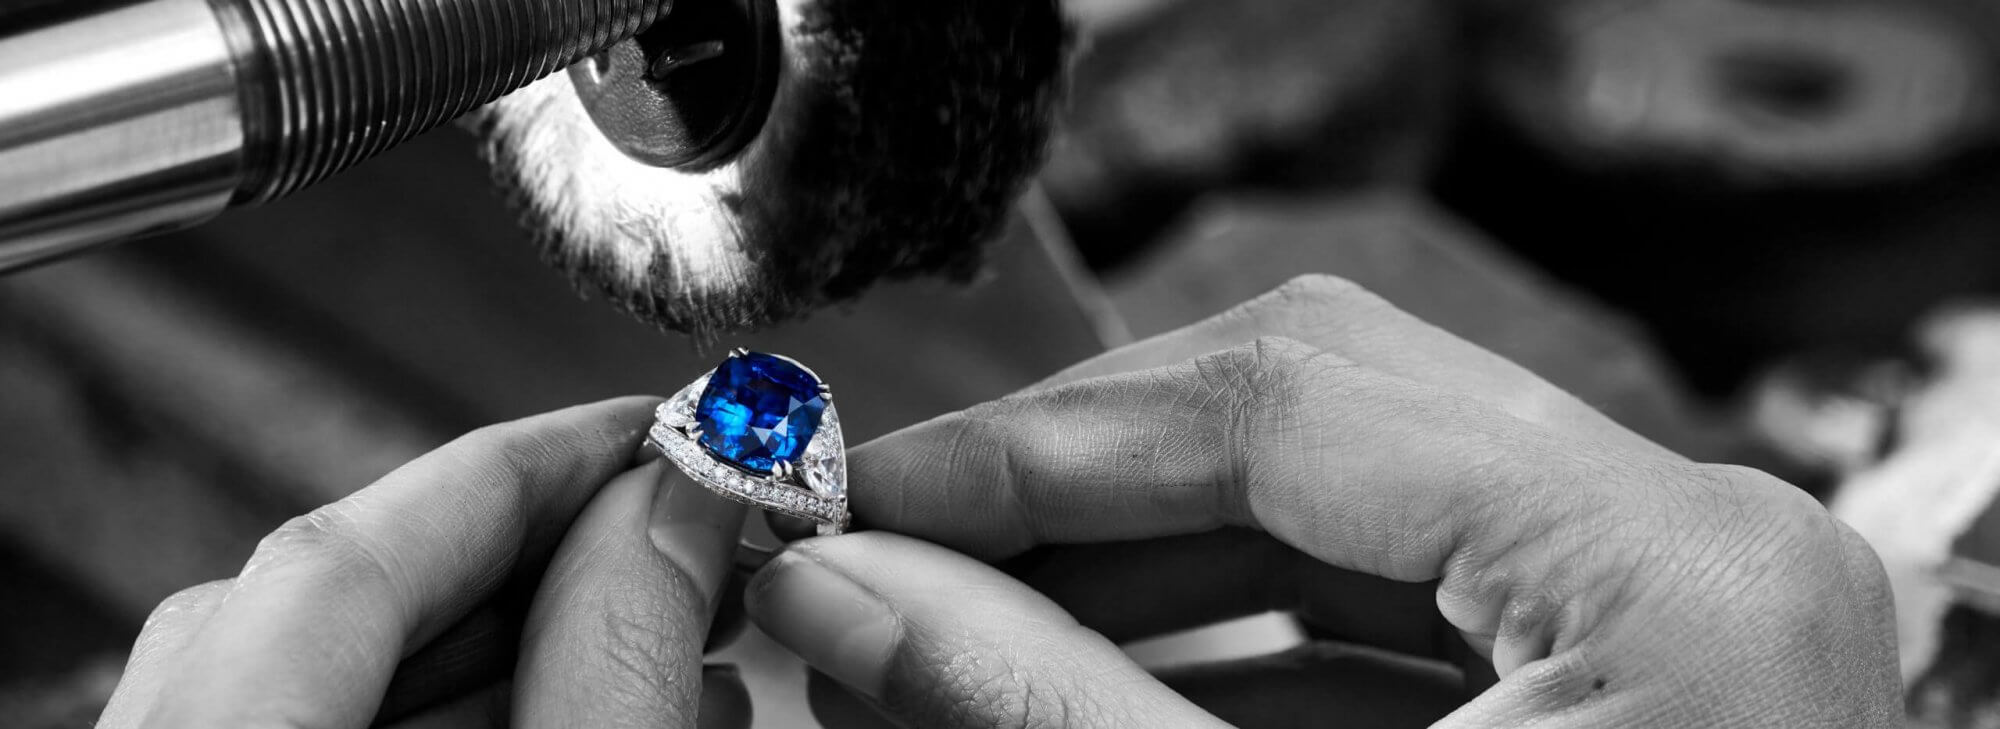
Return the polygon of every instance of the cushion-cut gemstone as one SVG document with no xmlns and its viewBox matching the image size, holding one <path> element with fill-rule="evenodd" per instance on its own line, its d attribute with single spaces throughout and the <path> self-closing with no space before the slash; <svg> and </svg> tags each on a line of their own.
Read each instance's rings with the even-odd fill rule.
<svg viewBox="0 0 2000 729">
<path fill-rule="evenodd" d="M 821 395 L 819 380 L 789 360 L 761 353 L 751 353 L 730 358 L 717 367 L 696 406 L 694 415 L 701 432 L 699 443 L 714 455 L 754 473 L 770 474 L 778 462 L 794 461 L 803 453 L 820 425 L 826 402 Z"/>
</svg>

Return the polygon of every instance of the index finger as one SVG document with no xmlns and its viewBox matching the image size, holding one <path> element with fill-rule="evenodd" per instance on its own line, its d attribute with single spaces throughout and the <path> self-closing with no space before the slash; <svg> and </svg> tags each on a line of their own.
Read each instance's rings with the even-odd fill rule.
<svg viewBox="0 0 2000 729">
<path fill-rule="evenodd" d="M 184 662 L 144 724 L 149 727 L 269 726 L 368 727 L 398 661 L 490 596 L 520 568 L 545 563 L 572 520 L 603 484 L 630 466 L 658 399 L 628 398 L 564 410 L 473 432 L 407 465 L 348 498 L 287 523 L 261 543 L 224 602 L 186 649 Z"/>
<path fill-rule="evenodd" d="M 1565 614 L 1581 591 L 1624 581 L 1630 558 L 1656 548 L 1662 537 L 1719 529 L 1714 519 L 1765 520 L 1806 512 L 1811 499 L 1766 477 L 1645 456 L 1529 423 L 1487 403 L 1380 373 L 1292 341 L 1268 340 L 1175 366 L 1083 381 L 946 416 L 857 449 L 850 464 L 856 485 L 848 494 L 858 521 L 994 560 L 1040 545 L 1141 540 L 1239 526 L 1256 528 L 1329 565 L 1405 582 L 1438 581 L 1437 602 L 1443 616 L 1505 675 L 1555 646 L 1557 630 L 1572 637 L 1590 629 Z"/>
<path fill-rule="evenodd" d="M 1053 387 L 1094 377 L 1168 365 L 1273 337 L 1293 339 L 1386 374 L 1491 402 L 1512 415 L 1561 432 L 1598 439 L 1654 457 L 1677 459 L 1682 457 L 1636 433 L 1524 367 L 1416 317 L 1354 283 L 1326 275 L 1305 275 L 1224 313 L 1173 332 L 1109 352 L 1060 372 L 1036 387 Z M 1676 425 L 1681 414 L 1654 391 L 1627 393 L 1626 410 L 1660 426 Z M 1607 363 L 1630 377 L 1645 377 L 1637 362 L 1629 360 Z M 1659 429 L 1675 433 L 1691 429 L 1683 425 Z"/>
<path fill-rule="evenodd" d="M 1452 554 L 1509 548 L 1512 539 L 1540 539 L 1552 532 L 1616 520 L 1609 507 L 1641 508 L 1658 499 L 1645 488 L 1701 479 L 1650 478 L 1697 467 L 1576 438 L 1521 419 L 1488 403 L 1387 375 L 1293 341 L 1262 339 L 1257 344 L 1166 367 L 1098 378 L 1018 396 L 926 422 L 858 448 L 850 461 L 855 486 L 849 495 L 858 523 L 929 539 L 988 559 L 1006 558 L 1040 545 L 1123 541 L 1197 533 L 1230 526 L 1256 527 L 1329 564 L 1404 581 L 1438 580 Z"/>
</svg>

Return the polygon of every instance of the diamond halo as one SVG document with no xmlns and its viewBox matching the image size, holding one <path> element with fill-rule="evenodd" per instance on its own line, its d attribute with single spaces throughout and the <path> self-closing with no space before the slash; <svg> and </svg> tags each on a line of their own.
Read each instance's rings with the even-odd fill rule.
<svg viewBox="0 0 2000 729">
<path fill-rule="evenodd" d="M 655 421 L 647 440 L 687 475 L 723 497 L 755 507 L 814 522 L 823 537 L 843 533 L 849 523 L 844 440 L 830 389 L 802 364 L 788 358 L 737 350 L 723 364 L 724 368 L 750 357 L 765 357 L 796 368 L 818 383 L 817 396 L 824 401 L 817 428 L 797 457 L 776 462 L 769 473 L 761 473 L 726 458 L 703 445 L 699 408 L 721 366 L 698 378 L 657 408 Z"/>
</svg>

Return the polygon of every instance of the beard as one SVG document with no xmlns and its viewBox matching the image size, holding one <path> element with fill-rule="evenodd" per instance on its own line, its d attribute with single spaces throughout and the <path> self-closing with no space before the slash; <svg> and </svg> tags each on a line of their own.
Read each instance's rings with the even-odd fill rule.
<svg viewBox="0 0 2000 729">
<path fill-rule="evenodd" d="M 777 0 L 783 57 L 768 117 L 752 139 L 729 160 L 698 170 L 651 167 L 621 153 L 594 124 L 570 79 L 560 74 L 541 80 L 467 118 L 467 125 L 482 138 L 498 184 L 522 216 L 547 262 L 568 275 L 581 291 L 594 292 L 645 322 L 705 339 L 789 320 L 859 295 L 878 281 L 931 274 L 966 281 L 981 266 L 983 243 L 996 235 L 1011 205 L 1045 158 L 1063 86 L 1070 35 L 1055 0 Z"/>
</svg>

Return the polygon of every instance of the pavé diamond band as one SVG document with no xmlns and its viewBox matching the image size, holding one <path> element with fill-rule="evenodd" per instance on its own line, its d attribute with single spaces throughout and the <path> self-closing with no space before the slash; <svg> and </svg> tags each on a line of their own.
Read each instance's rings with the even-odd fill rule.
<svg viewBox="0 0 2000 729">
<path fill-rule="evenodd" d="M 648 441 L 690 477 L 728 499 L 815 522 L 822 536 L 840 534 L 848 526 L 844 440 L 830 389 L 810 369 L 790 358 L 738 349 L 714 370 L 694 381 L 658 408 Z"/>
</svg>

